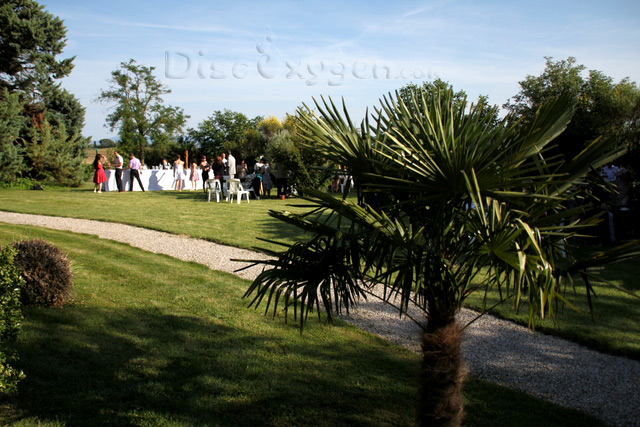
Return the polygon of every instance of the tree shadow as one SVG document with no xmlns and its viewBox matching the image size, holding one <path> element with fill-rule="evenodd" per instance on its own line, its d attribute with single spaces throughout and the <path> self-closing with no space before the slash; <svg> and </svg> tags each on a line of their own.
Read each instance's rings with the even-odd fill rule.
<svg viewBox="0 0 640 427">
<path fill-rule="evenodd" d="M 61 314 L 62 310 L 29 309 L 27 315 L 30 320 L 27 339 L 21 339 L 17 346 L 20 357 L 19 366 L 28 375 L 20 385 L 16 401 L 18 418 L 29 418 L 71 426 L 98 425 L 136 425 L 171 421 L 191 425 L 303 425 L 313 418 L 316 425 L 370 425 L 381 419 L 383 424 L 412 424 L 413 410 L 405 410 L 416 394 L 415 375 L 417 367 L 415 358 L 403 357 L 370 345 L 337 346 L 320 341 L 303 345 L 267 334 L 227 326 L 215 319 L 205 320 L 195 317 L 165 314 L 154 308 L 110 309 L 74 307 L 72 313 Z M 362 371 L 364 365 L 367 378 L 352 373 L 356 370 Z"/>
</svg>

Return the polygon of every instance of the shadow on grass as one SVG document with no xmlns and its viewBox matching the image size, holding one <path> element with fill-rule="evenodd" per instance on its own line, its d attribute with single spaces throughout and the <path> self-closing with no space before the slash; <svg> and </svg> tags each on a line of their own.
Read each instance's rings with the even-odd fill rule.
<svg viewBox="0 0 640 427">
<path fill-rule="evenodd" d="M 75 307 L 72 314 L 60 314 L 62 310 L 28 309 L 29 326 L 27 335 L 21 339 L 17 349 L 20 355 L 19 366 L 27 375 L 15 400 L 16 418 L 60 423 L 67 426 L 160 424 L 169 422 L 190 425 L 301 425 L 313 420 L 314 425 L 409 425 L 413 423 L 413 401 L 416 393 L 415 376 L 417 368 L 414 358 L 397 357 L 380 349 L 357 343 L 348 346 L 317 342 L 303 345 L 271 336 L 188 316 L 165 315 L 154 309 L 124 309 L 104 310 Z"/>
<path fill-rule="evenodd" d="M 169 198 L 175 200 L 187 200 L 202 201 L 207 202 L 207 194 L 201 190 L 197 190 L 193 191 L 189 190 L 178 191 L 172 190 L 168 190 L 166 191 L 152 191 L 148 192 L 150 196 L 159 197 Z M 215 195 L 214 197 L 214 203 L 215 201 Z"/>
</svg>

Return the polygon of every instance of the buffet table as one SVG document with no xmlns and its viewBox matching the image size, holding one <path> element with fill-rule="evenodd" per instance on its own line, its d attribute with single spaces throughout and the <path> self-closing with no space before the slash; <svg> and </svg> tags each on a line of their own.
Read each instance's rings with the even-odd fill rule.
<svg viewBox="0 0 640 427">
<path fill-rule="evenodd" d="M 144 169 L 140 171 L 140 177 L 145 190 L 155 191 L 160 190 L 175 190 L 175 182 L 173 170 L 166 170 Z M 105 170 L 107 180 L 104 184 L 104 191 L 118 191 L 115 178 L 115 170 Z M 130 191 L 130 169 L 124 169 L 122 175 L 123 186 L 125 191 Z M 190 170 L 183 170 L 183 190 L 191 190 L 191 182 L 189 179 Z M 201 174 L 202 170 L 197 170 L 200 179 L 196 183 L 196 189 L 203 190 L 203 183 Z M 141 191 L 138 182 L 134 178 L 133 191 Z"/>
</svg>

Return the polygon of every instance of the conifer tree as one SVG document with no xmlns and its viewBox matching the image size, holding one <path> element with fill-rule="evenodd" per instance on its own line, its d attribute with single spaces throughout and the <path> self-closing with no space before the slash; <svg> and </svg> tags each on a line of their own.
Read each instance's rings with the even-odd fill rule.
<svg viewBox="0 0 640 427">
<path fill-rule="evenodd" d="M 25 168 L 22 157 L 21 149 L 22 145 L 19 133 L 23 125 L 24 120 L 20 113 L 23 105 L 19 102 L 17 94 L 9 94 L 8 90 L 4 89 L 0 94 L 0 182 L 14 182 Z"/>
<path fill-rule="evenodd" d="M 84 178 L 83 169 L 77 166 L 70 170 L 56 170 L 51 168 L 57 163 L 61 168 L 81 163 L 88 140 L 80 137 L 84 123 L 85 110 L 76 97 L 61 87 L 58 80 L 70 74 L 74 58 L 58 59 L 66 44 L 66 30 L 61 19 L 45 11 L 43 6 L 32 0 L 11 0 L 3 2 L 0 8 L 0 89 L 6 90 L 6 95 L 2 97 L 4 117 L 0 127 L 0 138 L 3 148 L 7 148 L 0 157 L 0 181 L 12 181 L 23 171 L 21 164 L 26 166 L 25 173 L 35 179 L 53 179 L 59 183 L 72 183 L 77 186 Z M 20 104 L 20 113 L 24 120 L 10 119 L 9 111 L 14 111 L 16 101 Z M 46 168 L 40 169 L 41 159 L 48 156 L 53 159 L 64 157 L 64 161 L 49 161 Z M 17 134 L 15 127 L 19 121 L 20 125 Z M 35 152 L 39 157 L 29 158 Z M 9 93 L 12 101 L 8 103 Z M 34 148 L 29 144 L 38 144 Z"/>
</svg>

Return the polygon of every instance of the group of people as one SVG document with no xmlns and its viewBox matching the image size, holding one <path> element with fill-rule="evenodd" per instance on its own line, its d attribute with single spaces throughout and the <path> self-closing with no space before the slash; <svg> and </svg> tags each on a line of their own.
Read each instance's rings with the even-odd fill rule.
<svg viewBox="0 0 640 427">
<path fill-rule="evenodd" d="M 94 176 L 93 180 L 94 184 L 94 193 L 101 193 L 103 183 L 107 181 L 107 178 L 105 173 L 103 164 L 106 159 L 104 155 L 97 153 L 93 163 L 94 171 Z M 129 154 L 130 184 L 129 191 L 133 191 L 134 178 L 136 179 L 142 191 L 146 191 L 145 190 L 140 177 L 141 162 L 133 154 Z M 115 170 L 115 175 L 116 185 L 119 192 L 124 192 L 124 188 L 122 180 L 122 174 L 124 162 L 122 156 L 118 151 L 114 151 L 114 157 L 113 166 Z"/>
<path fill-rule="evenodd" d="M 213 163 L 208 163 L 206 156 L 202 156 L 199 164 L 192 163 L 190 173 L 190 179 L 192 183 L 192 189 L 195 189 L 195 183 L 198 179 L 197 167 L 201 169 L 203 182 L 205 182 L 209 179 L 218 179 L 223 186 L 226 178 L 235 178 L 239 179 L 245 189 L 253 188 L 255 196 L 259 199 L 261 194 L 269 196 L 273 186 L 272 183 L 269 165 L 267 159 L 263 157 L 254 165 L 253 171 L 249 171 L 248 166 L 243 158 L 237 165 L 236 160 L 230 151 L 217 155 Z M 205 192 L 207 186 L 203 186 Z"/>
<path fill-rule="evenodd" d="M 222 153 L 216 157 L 212 164 L 208 163 L 206 155 L 202 156 L 199 163 L 195 161 L 191 163 L 189 170 L 189 179 L 191 183 L 191 190 L 195 190 L 200 176 L 198 169 L 202 170 L 203 189 L 206 189 L 204 184 L 209 179 L 218 179 L 223 180 L 225 176 L 235 178 L 237 172 L 236 167 L 236 160 L 230 150 L 225 153 Z M 184 171 L 185 165 L 178 154 L 173 164 L 175 186 L 175 190 L 182 191 L 183 187 Z"/>
<path fill-rule="evenodd" d="M 255 196 L 259 199 L 261 195 L 270 196 L 273 185 L 272 172 L 268 161 L 264 156 L 254 164 L 253 171 L 249 169 L 243 158 L 237 165 L 236 160 L 230 151 L 219 154 L 210 164 L 204 155 L 200 158 L 200 162 L 193 161 L 189 167 L 189 179 L 191 183 L 191 190 L 196 190 L 198 180 L 203 179 L 203 188 L 206 192 L 206 181 L 210 179 L 218 179 L 222 185 L 227 178 L 238 178 L 245 189 L 253 188 Z M 185 163 L 179 154 L 171 165 L 164 158 L 159 166 L 160 169 L 173 169 L 174 186 L 177 191 L 182 191 L 184 187 Z M 108 181 L 104 170 L 105 156 L 97 153 L 93 165 L 95 171 L 93 180 L 95 193 L 101 193 L 103 183 Z M 129 191 L 133 191 L 134 179 L 137 181 L 142 191 L 145 191 L 140 176 L 141 162 L 131 153 L 129 157 L 130 181 Z M 118 151 L 114 151 L 114 157 L 112 165 L 115 170 L 116 185 L 119 192 L 125 192 L 122 180 L 123 158 Z"/>
</svg>

